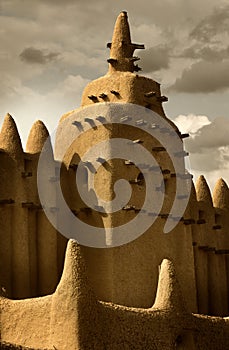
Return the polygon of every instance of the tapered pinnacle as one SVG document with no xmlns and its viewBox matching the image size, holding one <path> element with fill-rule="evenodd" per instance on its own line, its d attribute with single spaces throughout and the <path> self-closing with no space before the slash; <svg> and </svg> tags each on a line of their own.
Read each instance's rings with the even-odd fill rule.
<svg viewBox="0 0 229 350">
<path fill-rule="evenodd" d="M 0 135 L 0 148 L 2 148 L 13 158 L 18 161 L 20 161 L 22 157 L 23 153 L 23 151 L 20 137 L 17 128 L 16 124 L 14 120 L 10 114 L 7 114 L 4 119 Z"/>
<path fill-rule="evenodd" d="M 110 53 L 110 57 L 108 60 L 110 67 L 109 71 L 128 71 L 132 72 L 137 71 L 140 69 L 139 67 L 134 65 L 134 62 L 139 58 L 133 57 L 133 53 L 135 49 L 144 49 L 144 45 L 133 44 L 131 41 L 130 30 L 129 26 L 128 21 L 127 13 L 124 11 L 119 14 L 115 24 L 112 40 L 112 43 L 108 43 L 107 46 L 111 49 Z"/>
<path fill-rule="evenodd" d="M 47 139 L 49 135 L 49 134 L 46 127 L 45 126 L 40 120 L 37 120 L 33 125 L 30 131 L 26 146 L 26 151 L 30 153 L 37 153 L 41 152 L 42 148 L 43 148 L 44 144 Z"/>
<path fill-rule="evenodd" d="M 111 52 L 111 57 L 116 58 L 123 58 L 131 56 L 133 52 L 131 53 L 131 42 L 130 30 L 129 27 L 127 13 L 125 12 L 121 12 L 117 18 L 115 25 L 112 39 Z"/>
<path fill-rule="evenodd" d="M 152 308 L 154 309 L 169 310 L 173 310 L 177 312 L 183 312 L 187 309 L 183 299 L 178 281 L 176 275 L 174 266 L 171 261 L 167 259 L 163 259 L 161 264 L 156 297 L 154 304 Z"/>
<path fill-rule="evenodd" d="M 212 205 L 212 199 L 210 190 L 206 181 L 206 180 L 202 174 L 198 179 L 196 185 L 196 190 L 197 200 L 203 202 L 207 203 Z"/>
</svg>

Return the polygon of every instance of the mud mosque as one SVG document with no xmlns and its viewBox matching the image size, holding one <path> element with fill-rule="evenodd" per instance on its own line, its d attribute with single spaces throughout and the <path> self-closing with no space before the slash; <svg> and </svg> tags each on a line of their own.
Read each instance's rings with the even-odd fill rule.
<svg viewBox="0 0 229 350">
<path fill-rule="evenodd" d="M 222 178 L 216 184 L 212 196 L 203 175 L 192 186 L 186 210 L 171 232 L 164 234 L 163 229 L 174 201 L 177 177 L 184 182 L 192 177 L 185 169 L 184 159 L 187 154 L 183 148 L 176 153 L 183 165 L 179 174 L 174 172 L 173 164 L 163 145 L 155 138 L 140 129 L 118 124 L 102 125 L 97 118 L 91 120 L 95 125 L 72 144 L 63 161 L 60 179 L 55 171 L 47 171 L 51 187 L 59 180 L 65 199 L 72 213 L 83 221 L 97 227 L 113 227 L 133 219 L 142 205 L 145 191 L 145 182 L 137 166 L 127 159 L 113 159 L 100 166 L 95 175 L 96 188 L 105 201 L 114 198 L 114 184 L 118 178 L 126 178 L 131 185 L 132 193 L 129 203 L 118 212 L 105 214 L 87 207 L 74 187 L 75 176 L 79 161 L 88 148 L 102 140 L 124 137 L 135 143 L 142 143 L 154 156 L 160 166 L 165 185 L 165 199 L 161 210 L 154 222 L 140 237 L 124 245 L 105 249 L 80 245 L 74 240 L 65 238 L 50 222 L 46 216 L 37 191 L 37 168 L 40 154 L 49 134 L 44 124 L 39 120 L 32 127 L 24 150 L 13 118 L 8 113 L 4 120 L 0 136 L 0 280 L 1 294 L 0 319 L 1 349 L 109 350 L 214 349 L 229 350 L 229 234 L 229 188 Z M 110 50 L 109 69 L 106 75 L 91 82 L 85 87 L 80 108 L 65 114 L 60 120 L 59 127 L 78 110 L 83 110 L 93 105 L 135 104 L 155 112 L 170 125 L 181 140 L 189 136 L 180 133 L 176 126 L 166 117 L 162 105 L 168 99 L 160 92 L 160 84 L 138 74 L 137 57 L 133 55 L 136 49 L 143 49 L 144 45 L 132 44 L 126 11 L 121 12 L 117 18 L 111 43 L 106 44 Z M 75 121 L 83 128 L 90 120 Z M 49 163 L 58 164 L 55 152 Z M 55 214 L 58 210 L 58 205 L 48 208 Z M 152 177 L 158 169 L 151 169 Z M 184 200 L 181 194 L 178 200 Z M 167 129 L 158 131 L 166 133 Z"/>
</svg>

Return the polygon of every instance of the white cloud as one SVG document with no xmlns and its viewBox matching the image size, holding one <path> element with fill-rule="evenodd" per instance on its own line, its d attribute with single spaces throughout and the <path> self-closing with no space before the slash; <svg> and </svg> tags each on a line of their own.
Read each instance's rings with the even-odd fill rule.
<svg viewBox="0 0 229 350">
<path fill-rule="evenodd" d="M 193 153 L 200 153 L 200 150 L 205 148 L 212 149 L 216 148 L 222 150 L 229 145 L 229 118 L 218 117 L 213 120 L 210 124 L 204 126 L 200 129 L 194 134 L 194 139 L 190 139 L 186 142 Z"/>
<path fill-rule="evenodd" d="M 210 122 L 207 116 L 187 115 L 181 115 L 176 117 L 174 121 L 178 127 L 183 132 L 190 132 L 191 137 L 184 142 L 185 148 L 189 153 L 190 169 L 194 176 L 195 181 L 199 175 L 203 174 L 209 183 L 209 186 L 213 189 L 215 184 L 220 177 L 224 178 L 229 185 L 229 122 L 228 118 L 219 117 Z"/>
<path fill-rule="evenodd" d="M 211 124 L 211 121 L 207 118 L 209 117 L 202 115 L 198 115 L 190 114 L 188 115 L 180 115 L 178 116 L 173 120 L 174 122 L 177 126 L 179 130 L 183 133 L 187 133 L 194 134 L 200 129 L 204 126 L 207 125 Z"/>
<path fill-rule="evenodd" d="M 175 83 L 172 87 L 172 89 L 179 92 L 196 93 L 209 93 L 211 92 L 227 90 L 229 86 L 229 75 L 224 73 L 229 71 L 229 60 L 227 59 L 217 64 L 217 62 L 209 62 L 203 60 L 193 64 L 189 69 L 184 70 L 181 77 L 177 79 Z"/>
</svg>

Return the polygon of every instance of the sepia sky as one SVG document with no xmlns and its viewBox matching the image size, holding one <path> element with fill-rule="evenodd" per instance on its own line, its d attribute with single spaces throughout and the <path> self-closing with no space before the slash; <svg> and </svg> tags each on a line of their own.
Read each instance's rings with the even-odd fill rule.
<svg viewBox="0 0 229 350">
<path fill-rule="evenodd" d="M 24 145 L 30 128 L 34 121 L 40 119 L 44 121 L 50 132 L 55 128 L 61 115 L 79 106 L 82 91 L 87 82 L 106 73 L 109 54 L 105 44 L 111 40 L 114 23 L 120 11 L 127 10 L 133 42 L 145 44 L 146 50 L 136 53 L 141 59 L 139 65 L 143 69 L 141 73 L 156 80 L 161 83 L 162 93 L 169 97 L 169 101 L 164 106 L 168 117 L 174 120 L 182 131 L 189 131 L 192 137 L 186 141 L 186 148 L 190 153 L 191 170 L 195 175 L 204 174 L 212 188 L 217 177 L 222 177 L 229 182 L 229 0 L 163 0 L 124 1 L 114 0 L 81 0 L 0 0 L 0 123 L 7 112 L 13 115 L 17 123 Z"/>
</svg>

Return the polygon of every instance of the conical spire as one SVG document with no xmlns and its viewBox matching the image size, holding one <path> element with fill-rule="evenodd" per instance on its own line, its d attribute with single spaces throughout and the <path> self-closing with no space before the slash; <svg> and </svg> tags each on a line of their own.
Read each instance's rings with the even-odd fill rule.
<svg viewBox="0 0 229 350">
<path fill-rule="evenodd" d="M 20 137 L 17 128 L 15 121 L 9 113 L 7 113 L 4 119 L 0 135 L 0 148 L 1 148 L 7 151 L 13 159 L 18 160 L 22 157 L 23 153 L 23 151 Z"/>
<path fill-rule="evenodd" d="M 112 40 L 112 43 L 108 43 L 107 46 L 111 49 L 110 53 L 110 57 L 108 61 L 110 65 L 110 72 L 115 71 L 128 71 L 133 72 L 141 69 L 136 65 L 135 67 L 134 62 L 140 58 L 133 57 L 133 53 L 135 49 L 144 49 L 144 45 L 140 45 L 131 43 L 130 29 L 129 28 L 127 13 L 124 11 L 119 14 L 115 24 Z"/>
<path fill-rule="evenodd" d="M 49 135 L 48 131 L 46 127 L 42 121 L 39 120 L 35 122 L 32 127 L 29 134 L 26 146 L 26 151 L 29 153 L 37 153 L 41 152 L 45 142 Z"/>
<path fill-rule="evenodd" d="M 156 297 L 155 302 L 152 309 L 176 310 L 174 311 L 179 312 L 185 311 L 186 307 L 184 303 L 179 284 L 177 280 L 175 271 L 173 263 L 169 259 L 164 259 L 161 264 L 159 277 Z"/>
<path fill-rule="evenodd" d="M 131 45 L 131 41 L 130 30 L 129 26 L 127 13 L 124 11 L 122 12 L 121 12 L 117 18 L 114 29 L 113 33 L 111 51 L 112 54 L 116 55 L 116 58 L 122 57 L 125 48 L 126 48 Z M 122 44 L 126 45 L 122 47 Z"/>
<path fill-rule="evenodd" d="M 207 203 L 212 205 L 212 199 L 210 190 L 206 181 L 206 180 L 202 174 L 198 179 L 196 185 L 196 190 L 197 200 L 203 202 Z"/>
<path fill-rule="evenodd" d="M 229 190 L 227 185 L 223 179 L 221 177 L 217 182 L 214 189 L 213 194 L 213 203 L 215 207 L 223 209 L 225 208 L 229 208 Z"/>
</svg>

